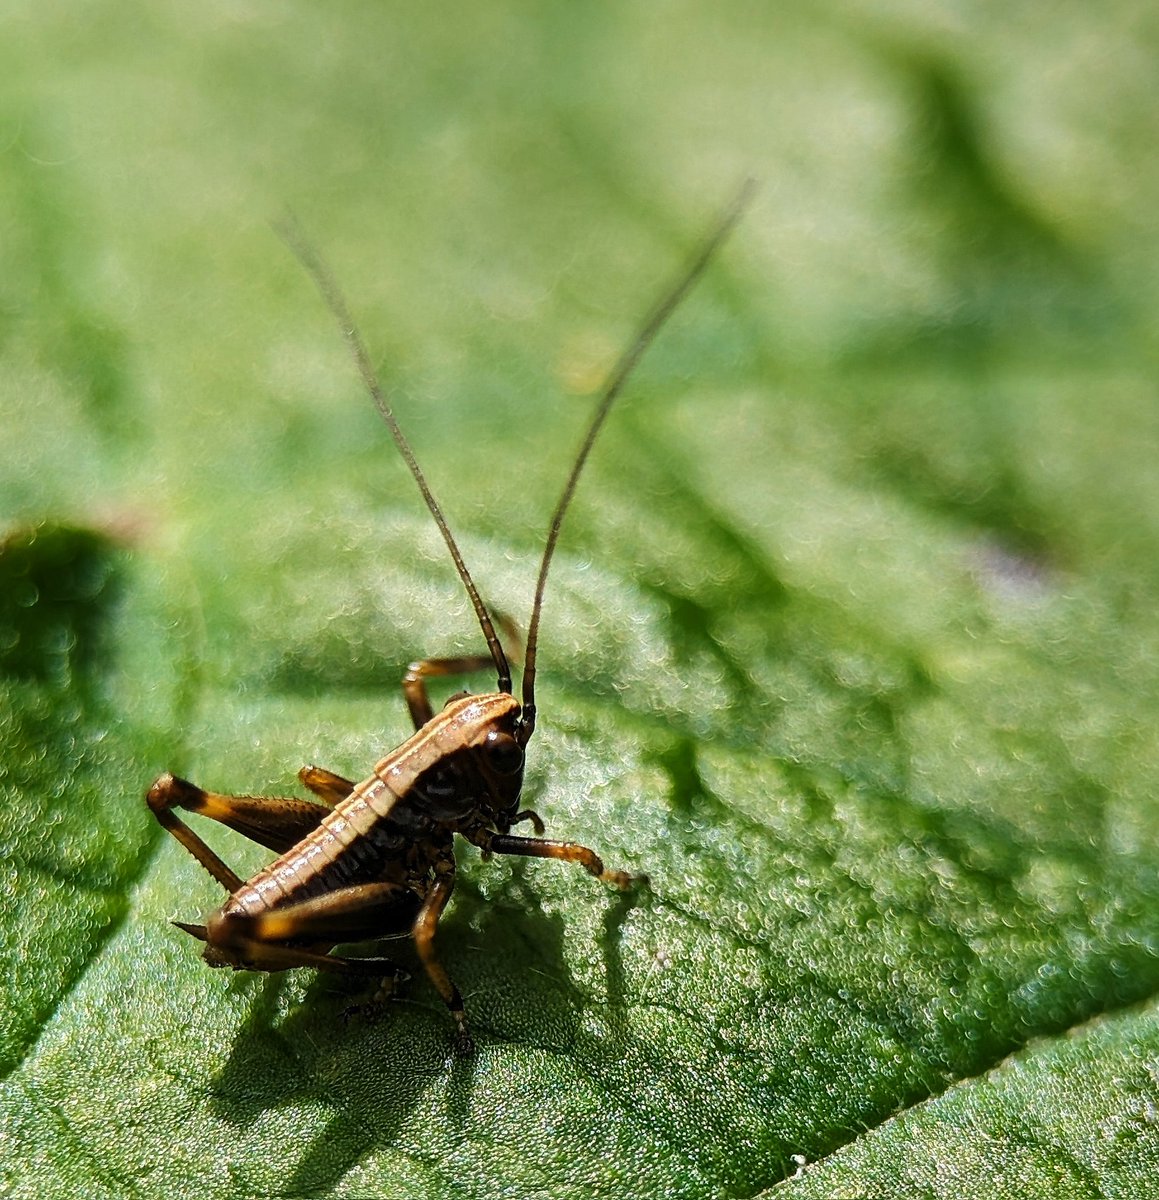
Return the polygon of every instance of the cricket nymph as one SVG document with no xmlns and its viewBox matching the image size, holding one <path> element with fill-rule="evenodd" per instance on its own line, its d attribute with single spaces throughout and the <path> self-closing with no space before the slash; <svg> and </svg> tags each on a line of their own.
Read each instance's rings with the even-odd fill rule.
<svg viewBox="0 0 1159 1200">
<path fill-rule="evenodd" d="M 434 934 L 455 883 L 454 835 L 459 835 L 485 853 L 574 861 L 603 882 L 625 889 L 645 877 L 605 868 L 597 852 L 581 844 L 544 839 L 544 823 L 534 811 L 519 809 L 526 747 L 535 729 L 536 650 L 545 584 L 564 516 L 597 433 L 632 369 L 736 222 L 752 188 L 747 184 L 673 288 L 663 295 L 612 372 L 553 513 L 537 579 L 522 670 L 520 699 L 515 698 L 507 656 L 442 512 L 386 400 L 345 301 L 326 267 L 293 225 L 282 232 L 315 281 L 348 342 L 364 382 L 410 470 L 443 537 L 487 643 L 488 654 L 412 662 L 403 679 L 403 692 L 416 733 L 377 763 L 369 777 L 357 783 L 317 766 L 303 767 L 298 778 L 322 803 L 295 798 L 213 793 L 166 773 L 148 791 L 147 803 L 159 822 L 200 862 L 228 894 L 203 925 L 174 922 L 205 944 L 204 957 L 211 965 L 265 972 L 307 967 L 388 982 L 406 977 L 390 960 L 331 953 L 337 945 L 410 934 L 427 975 L 456 1020 L 460 1052 L 472 1048 L 462 998 L 435 953 Z M 192 812 L 229 826 L 279 856 L 247 881 L 238 876 L 175 811 Z M 453 696 L 437 715 L 427 692 L 428 678 L 469 673 L 491 667 L 498 673 L 495 693 Z M 534 837 L 515 836 L 509 831 L 520 822 L 532 825 Z"/>
</svg>

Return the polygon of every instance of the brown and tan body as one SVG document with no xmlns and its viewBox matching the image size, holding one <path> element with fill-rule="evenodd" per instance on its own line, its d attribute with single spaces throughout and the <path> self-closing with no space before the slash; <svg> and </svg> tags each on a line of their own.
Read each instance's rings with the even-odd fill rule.
<svg viewBox="0 0 1159 1200">
<path fill-rule="evenodd" d="M 347 957 L 331 953 L 338 944 L 411 934 L 427 974 L 457 1020 L 460 1049 L 471 1047 L 461 997 L 434 952 L 433 933 L 455 886 L 454 834 L 486 852 L 576 861 L 599 879 L 624 889 L 635 880 L 627 872 L 606 870 L 596 852 L 577 844 L 543 839 L 543 821 L 532 811 L 519 811 L 525 750 L 536 725 L 535 685 L 538 632 L 546 579 L 564 516 L 597 433 L 631 372 L 666 320 L 697 280 L 743 210 L 753 187 L 745 185 L 675 285 L 664 293 L 613 370 L 570 471 L 551 520 L 534 593 L 519 699 L 515 699 L 507 657 L 444 516 L 387 402 L 345 301 L 326 267 L 291 224 L 283 234 L 313 278 L 343 332 L 368 391 L 388 427 L 445 542 L 488 645 L 489 655 L 429 660 L 410 664 L 402 688 L 417 732 L 377 764 L 369 777 L 357 784 L 318 767 L 303 768 L 298 777 L 324 804 L 298 799 L 214 794 L 166 773 L 153 783 L 146 800 L 160 823 L 188 849 L 229 894 L 204 925 L 177 924 L 205 943 L 204 957 L 212 965 L 269 972 L 304 966 L 392 981 L 404 973 L 389 960 Z M 224 823 L 279 855 L 248 881 L 235 874 L 175 812 L 180 808 Z M 435 716 L 426 689 L 427 678 L 471 672 L 494 666 L 498 690 L 481 696 L 456 696 Z M 536 837 L 513 837 L 509 830 L 520 821 L 532 824 Z"/>
<path fill-rule="evenodd" d="M 511 725 L 518 704 L 510 695 L 496 694 L 458 698 L 375 766 L 370 777 L 355 785 L 301 840 L 235 892 L 222 910 L 223 917 L 252 917 L 359 884 L 382 882 L 414 887 L 448 856 L 454 831 L 469 836 L 479 824 L 499 821 L 509 808 L 504 796 L 495 796 L 480 753 L 479 744 L 489 732 Z"/>
</svg>

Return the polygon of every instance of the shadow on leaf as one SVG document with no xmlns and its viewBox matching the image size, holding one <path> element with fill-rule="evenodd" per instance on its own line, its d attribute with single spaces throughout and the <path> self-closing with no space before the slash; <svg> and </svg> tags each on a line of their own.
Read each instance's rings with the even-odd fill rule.
<svg viewBox="0 0 1159 1200">
<path fill-rule="evenodd" d="M 459 1130 L 470 1122 L 477 1072 L 486 1060 L 532 1046 L 566 1057 L 584 1042 L 580 1024 L 586 999 L 566 966 L 564 916 L 547 911 L 526 878 L 526 864 L 516 862 L 498 886 L 481 889 L 470 875 L 460 880 L 453 912 L 440 928 L 439 945 L 443 961 L 462 989 L 477 1049 L 467 1058 L 453 1054 L 453 1027 L 408 942 L 393 940 L 386 952 L 413 974 L 378 1015 L 343 1014 L 365 997 L 365 985 L 318 974 L 300 999 L 284 974 L 260 977 L 250 1011 L 211 1090 L 215 1114 L 240 1130 L 258 1124 L 272 1109 L 308 1107 L 331 1116 L 313 1123 L 307 1141 L 286 1147 L 285 1173 L 276 1180 L 253 1177 L 247 1163 L 230 1167 L 236 1186 L 253 1194 L 300 1196 L 326 1193 L 375 1150 L 428 1139 L 412 1125 L 434 1120 Z M 620 928 L 637 899 L 628 894 L 609 897 L 599 948 L 604 966 L 609 1033 L 614 1041 L 623 1037 L 624 972 L 619 953 Z"/>
</svg>

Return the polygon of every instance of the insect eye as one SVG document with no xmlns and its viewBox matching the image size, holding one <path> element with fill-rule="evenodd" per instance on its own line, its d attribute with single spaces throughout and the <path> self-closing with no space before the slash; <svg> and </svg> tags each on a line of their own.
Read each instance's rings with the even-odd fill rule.
<svg viewBox="0 0 1159 1200">
<path fill-rule="evenodd" d="M 492 729 L 486 736 L 484 745 L 490 767 L 498 774 L 513 775 L 522 769 L 524 760 L 523 750 L 512 735 Z"/>
</svg>

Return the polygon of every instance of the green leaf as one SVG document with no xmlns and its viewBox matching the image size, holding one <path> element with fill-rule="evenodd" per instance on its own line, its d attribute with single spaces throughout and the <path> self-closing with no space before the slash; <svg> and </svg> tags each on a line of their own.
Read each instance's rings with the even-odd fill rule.
<svg viewBox="0 0 1159 1200">
<path fill-rule="evenodd" d="M 28 7 L 0 42 L 5 260 L 0 299 L 5 452 L 0 551 L 0 1179 L 5 1196 L 168 1196 L 1141 1196 L 1159 1172 L 1159 839 L 1153 765 L 1159 758 L 1159 481 L 1153 333 L 1159 232 L 1147 115 L 1156 109 L 1153 22 L 1123 0 L 1092 14 L 886 8 L 543 6 L 278 5 Z M 405 940 L 388 949 L 414 977 L 377 1019 L 342 1016 L 361 994 L 304 970 L 273 977 L 211 970 L 172 920 L 198 921 L 224 898 L 203 869 L 149 816 L 143 793 L 164 769 L 220 791 L 287 795 L 305 762 L 359 778 L 407 732 L 398 678 L 413 657 L 476 651 L 480 638 L 444 550 L 311 285 L 264 223 L 290 206 L 335 265 L 404 425 L 487 599 L 524 625 L 546 524 L 604 371 L 744 175 L 763 181 L 759 202 L 644 362 L 602 436 L 566 524 L 543 615 L 538 728 L 525 793 L 550 829 L 652 879 L 650 890 L 619 895 L 562 863 L 482 860 L 462 846 L 457 894 L 438 931 L 439 955 L 464 993 L 478 1053 L 454 1058 L 451 1021 Z M 205 834 L 242 874 L 269 856 L 226 829 Z"/>
</svg>

